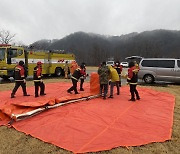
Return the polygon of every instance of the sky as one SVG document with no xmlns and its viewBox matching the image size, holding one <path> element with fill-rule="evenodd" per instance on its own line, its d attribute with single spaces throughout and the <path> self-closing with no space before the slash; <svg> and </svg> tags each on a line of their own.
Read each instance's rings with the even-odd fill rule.
<svg viewBox="0 0 180 154">
<path fill-rule="evenodd" d="M 100 34 L 103 35 L 118 36 L 134 32 L 138 32 L 149 31 L 157 29 L 180 30 L 180 0 L 0 0 L 0 30 L 8 30 L 11 34 L 15 34 L 14 41 L 28 45 L 36 41 L 43 39 L 60 39 L 72 33 L 80 31 Z"/>
</svg>

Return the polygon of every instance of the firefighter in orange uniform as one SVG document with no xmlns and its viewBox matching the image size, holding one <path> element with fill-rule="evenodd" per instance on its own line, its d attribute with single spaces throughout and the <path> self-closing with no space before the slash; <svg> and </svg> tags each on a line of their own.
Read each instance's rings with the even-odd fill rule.
<svg viewBox="0 0 180 154">
<path fill-rule="evenodd" d="M 86 74 L 86 75 L 81 76 L 80 79 L 80 91 L 84 91 L 83 85 L 84 81 L 85 80 L 87 76 L 89 76 L 86 72 L 86 64 L 83 62 L 80 66 L 81 70 L 82 68 Z"/>
<path fill-rule="evenodd" d="M 134 62 L 130 62 L 129 65 L 128 74 L 127 81 L 130 86 L 131 99 L 128 101 L 135 101 L 135 96 L 136 94 L 136 99 L 139 100 L 140 100 L 139 94 L 136 88 L 137 87 L 138 75 L 139 67 L 135 66 Z"/>
<path fill-rule="evenodd" d="M 71 62 L 70 70 L 71 76 L 74 72 L 78 67 L 78 65 L 76 61 L 75 60 Z"/>
<path fill-rule="evenodd" d="M 27 94 L 26 89 L 26 85 L 25 74 L 24 63 L 23 61 L 19 61 L 19 63 L 15 68 L 15 86 L 11 94 L 11 98 L 15 98 L 15 94 L 19 87 L 21 86 L 23 91 L 23 95 L 25 96 L 29 96 L 31 95 Z"/>
<path fill-rule="evenodd" d="M 33 77 L 35 88 L 35 97 L 39 97 L 38 90 L 39 92 L 39 86 L 40 88 L 40 95 L 42 96 L 47 94 L 44 93 L 45 89 L 45 86 L 42 79 L 42 64 L 39 60 L 39 62 L 37 62 L 37 66 L 34 68 L 34 72 Z"/>
</svg>

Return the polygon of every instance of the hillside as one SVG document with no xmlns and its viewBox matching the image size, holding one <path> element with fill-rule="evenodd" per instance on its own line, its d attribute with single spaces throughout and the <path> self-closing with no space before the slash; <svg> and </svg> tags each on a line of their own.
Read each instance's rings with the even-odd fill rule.
<svg viewBox="0 0 180 154">
<path fill-rule="evenodd" d="M 165 57 L 180 58 L 180 31 L 164 30 L 156 30 L 152 31 L 147 31 L 140 33 L 132 33 L 124 35 L 118 36 L 108 36 L 91 33 L 80 32 L 76 32 L 58 40 L 42 40 L 35 42 L 31 45 L 38 49 L 59 50 L 65 50 L 65 52 L 70 52 L 75 54 L 78 62 L 85 62 L 89 65 L 99 65 L 99 63 L 110 58 L 114 58 L 114 60 L 118 60 L 123 61 L 125 57 L 133 55 L 138 55 L 144 57 Z"/>
</svg>

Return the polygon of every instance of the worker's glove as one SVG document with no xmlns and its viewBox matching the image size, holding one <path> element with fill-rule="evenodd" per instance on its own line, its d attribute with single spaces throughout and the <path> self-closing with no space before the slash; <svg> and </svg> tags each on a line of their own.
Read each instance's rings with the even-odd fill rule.
<svg viewBox="0 0 180 154">
<path fill-rule="evenodd" d="M 27 80 L 23 79 L 23 82 L 26 83 L 26 81 Z"/>
</svg>

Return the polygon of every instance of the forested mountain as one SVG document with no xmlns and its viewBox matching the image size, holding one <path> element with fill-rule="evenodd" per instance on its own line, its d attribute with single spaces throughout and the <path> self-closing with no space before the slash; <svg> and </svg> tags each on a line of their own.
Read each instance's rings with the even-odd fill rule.
<svg viewBox="0 0 180 154">
<path fill-rule="evenodd" d="M 116 36 L 108 36 L 90 33 L 80 32 L 76 32 L 58 40 L 41 40 L 33 43 L 32 46 L 37 49 L 56 50 L 63 50 L 66 52 L 75 53 L 76 59 L 79 63 L 85 62 L 89 65 L 99 65 L 100 62 L 108 60 L 108 58 L 113 58 L 116 60 L 124 61 L 124 58 L 128 56 L 136 55 L 144 57 L 165 57 L 180 58 L 180 31 L 164 30 L 155 30 L 153 31 L 147 31 L 140 33 L 131 33 L 126 35 Z"/>
</svg>

